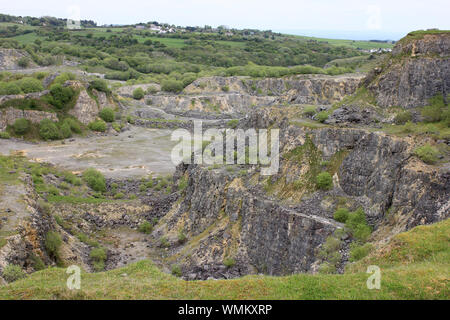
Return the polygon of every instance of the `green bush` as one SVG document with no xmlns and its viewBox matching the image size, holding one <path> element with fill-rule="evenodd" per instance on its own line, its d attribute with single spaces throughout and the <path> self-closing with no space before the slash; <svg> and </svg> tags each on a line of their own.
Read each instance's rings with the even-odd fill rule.
<svg viewBox="0 0 450 320">
<path fill-rule="evenodd" d="M 349 214 L 349 210 L 345 208 L 340 208 L 335 212 L 334 217 L 334 219 L 339 222 L 344 223 L 347 221 Z"/>
<path fill-rule="evenodd" d="M 239 120 L 237 119 L 231 119 L 233 120 L 229 120 L 227 123 L 227 127 L 228 126 L 233 129 L 234 129 L 238 126 L 239 122 Z"/>
<path fill-rule="evenodd" d="M 34 254 L 32 254 L 31 257 L 31 259 L 33 263 L 33 267 L 35 271 L 39 271 L 45 269 L 45 267 L 46 267 L 44 263 L 40 257 Z"/>
<path fill-rule="evenodd" d="M 22 91 L 25 93 L 39 92 L 44 90 L 42 83 L 38 79 L 30 77 L 26 77 L 24 78 L 23 78 L 19 81 L 19 85 Z"/>
<path fill-rule="evenodd" d="M 21 89 L 20 88 L 15 82 L 11 82 L 3 83 L 0 82 L 0 95 L 16 95 L 21 93 Z"/>
<path fill-rule="evenodd" d="M 13 282 L 21 279 L 26 277 L 26 275 L 20 266 L 16 265 L 8 264 L 4 269 L 2 273 L 2 277 L 4 278 L 6 282 Z"/>
<path fill-rule="evenodd" d="M 228 268 L 230 268 L 234 266 L 236 262 L 234 258 L 228 257 L 223 260 L 224 267 L 225 265 Z"/>
<path fill-rule="evenodd" d="M 434 147 L 428 144 L 425 145 L 420 147 L 419 147 L 414 150 L 414 154 L 418 157 L 424 162 L 428 164 L 433 164 L 437 162 L 438 161 L 439 151 Z"/>
<path fill-rule="evenodd" d="M 6 132 L 0 132 L 0 139 L 10 139 L 11 137 L 9 133 L 5 131 Z"/>
<path fill-rule="evenodd" d="M 183 90 L 184 87 L 182 82 L 177 80 L 166 80 L 162 82 L 161 89 L 162 91 L 171 92 L 177 93 Z"/>
<path fill-rule="evenodd" d="M 115 119 L 114 111 L 110 108 L 103 108 L 99 113 L 99 117 L 105 121 L 106 122 L 113 122 Z"/>
<path fill-rule="evenodd" d="M 90 123 L 89 122 L 88 128 L 93 131 L 101 132 L 105 132 L 107 127 L 106 122 L 102 120 L 97 120 Z"/>
<path fill-rule="evenodd" d="M 181 269 L 179 265 L 173 265 L 171 269 L 171 272 L 174 276 L 181 277 L 182 273 Z"/>
<path fill-rule="evenodd" d="M 372 229 L 367 223 L 365 214 L 362 208 L 360 208 L 354 212 L 351 212 L 348 216 L 346 223 L 346 228 L 351 234 L 354 238 L 362 242 L 366 241 L 370 235 L 372 231 Z"/>
<path fill-rule="evenodd" d="M 124 193 L 120 192 L 119 192 L 114 195 L 114 199 L 121 199 L 125 198 L 125 197 Z"/>
<path fill-rule="evenodd" d="M 13 129 L 16 134 L 21 135 L 26 134 L 30 129 L 30 123 L 27 119 L 23 118 L 20 118 L 16 120 L 13 125 Z"/>
<path fill-rule="evenodd" d="M 89 83 L 90 87 L 97 90 L 102 92 L 109 93 L 110 91 L 108 87 L 108 85 L 106 81 L 101 79 L 97 79 L 93 80 Z"/>
<path fill-rule="evenodd" d="M 22 68 L 26 68 L 28 67 L 30 63 L 30 59 L 28 57 L 22 56 L 24 57 L 19 58 L 17 62 L 18 66 Z"/>
<path fill-rule="evenodd" d="M 66 118 L 65 120 L 64 118 L 63 124 L 67 123 L 70 127 L 71 131 L 78 134 L 82 133 L 82 130 L 80 125 L 78 121 L 72 118 Z"/>
<path fill-rule="evenodd" d="M 62 109 L 73 97 L 75 93 L 71 87 L 64 87 L 60 84 L 53 84 L 50 88 L 50 97 L 48 98 L 48 102 L 54 106 L 59 109 Z"/>
<path fill-rule="evenodd" d="M 138 231 L 142 233 L 149 234 L 153 231 L 153 227 L 151 223 L 147 221 L 141 223 L 138 228 Z"/>
<path fill-rule="evenodd" d="M 427 122 L 439 122 L 441 119 L 442 114 L 441 107 L 437 105 L 433 105 L 429 106 L 424 106 L 421 112 L 421 113 L 424 118 L 424 121 Z"/>
<path fill-rule="evenodd" d="M 137 100 L 138 100 L 142 99 L 145 95 L 145 94 L 144 90 L 140 87 L 136 88 L 133 92 L 133 98 Z"/>
<path fill-rule="evenodd" d="M 328 190 L 332 188 L 333 184 L 333 180 L 331 175 L 327 172 L 321 172 L 316 178 L 316 183 L 318 188 L 324 190 Z"/>
<path fill-rule="evenodd" d="M 412 120 L 412 115 L 410 111 L 404 111 L 397 114 L 394 119 L 395 124 L 400 125 L 402 125 Z"/>
<path fill-rule="evenodd" d="M 187 241 L 187 237 L 185 233 L 182 231 L 181 230 L 178 234 L 178 243 L 183 244 Z"/>
<path fill-rule="evenodd" d="M 373 247 L 371 244 L 367 243 L 362 245 L 358 243 L 352 243 L 350 246 L 350 256 L 349 260 L 352 262 L 355 262 L 360 260 L 369 254 Z"/>
<path fill-rule="evenodd" d="M 61 138 L 61 134 L 56 124 L 52 121 L 48 119 L 44 119 L 40 122 L 39 129 L 39 135 L 45 140 L 56 140 Z"/>
<path fill-rule="evenodd" d="M 70 124 L 67 122 L 63 122 L 60 128 L 61 134 L 63 139 L 70 138 L 72 136 L 72 132 Z"/>
<path fill-rule="evenodd" d="M 47 251 L 50 256 L 58 260 L 59 258 L 59 249 L 62 244 L 62 240 L 60 235 L 56 232 L 52 231 L 48 231 L 46 235 L 45 242 L 45 246 Z"/>
<path fill-rule="evenodd" d="M 98 171 L 94 169 L 91 168 L 86 170 L 83 173 L 83 178 L 89 187 L 95 191 L 100 192 L 105 192 L 106 190 L 106 182 L 104 177 L 103 174 Z"/>
<path fill-rule="evenodd" d="M 315 115 L 317 111 L 316 112 L 317 108 L 316 106 L 308 106 L 304 108 L 303 113 L 304 116 L 311 117 Z"/>
<path fill-rule="evenodd" d="M 92 249 L 90 253 L 90 258 L 91 258 L 93 262 L 94 270 L 97 272 L 103 271 L 105 267 L 105 262 L 107 258 L 107 253 L 105 248 L 101 247 L 97 247 L 97 248 Z"/>
<path fill-rule="evenodd" d="M 323 112 L 319 112 L 315 117 L 316 120 L 322 123 L 324 123 L 329 117 L 329 113 L 326 111 L 321 111 Z"/>
</svg>

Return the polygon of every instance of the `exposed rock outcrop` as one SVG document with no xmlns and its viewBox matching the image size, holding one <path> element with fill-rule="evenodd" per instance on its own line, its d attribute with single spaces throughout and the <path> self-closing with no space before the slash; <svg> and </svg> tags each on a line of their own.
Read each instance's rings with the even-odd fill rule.
<svg viewBox="0 0 450 320">
<path fill-rule="evenodd" d="M 411 34 L 398 42 L 392 53 L 392 57 L 381 67 L 377 68 L 370 73 L 364 81 L 367 88 L 373 92 L 376 98 L 377 104 L 382 107 L 397 106 L 408 108 L 423 106 L 427 104 L 429 99 L 436 95 L 443 95 L 445 99 L 450 93 L 450 32 L 441 32 L 443 33 L 419 35 Z"/>
<path fill-rule="evenodd" d="M 16 108 L 8 107 L 10 108 L 0 109 L 0 130 L 5 130 L 8 125 L 12 125 L 17 119 L 24 118 L 28 120 L 33 123 L 38 123 L 44 119 L 49 119 L 53 121 L 58 121 L 57 115 L 54 113 L 41 111 L 14 109 Z"/>
<path fill-rule="evenodd" d="M 315 271 L 318 263 L 318 249 L 336 229 L 342 228 L 341 224 L 333 220 L 333 214 L 343 200 L 352 211 L 362 206 L 370 225 L 376 230 L 372 236 L 374 240 L 387 239 L 391 236 L 419 225 L 437 222 L 449 217 L 450 171 L 445 167 L 428 166 L 411 155 L 415 143 L 408 138 L 397 138 L 360 129 L 346 129 L 326 128 L 313 130 L 289 125 L 285 119 L 274 120 L 270 118 L 270 113 L 259 113 L 247 119 L 246 126 L 257 128 L 275 124 L 281 128 L 281 147 L 282 153 L 279 173 L 270 178 L 270 192 L 262 188 L 266 178 L 259 176 L 259 166 L 246 166 L 232 170 L 194 165 L 179 165 L 174 179 L 188 178 L 188 185 L 180 203 L 176 202 L 153 233 L 157 237 L 165 236 L 171 244 L 176 245 L 179 232 L 183 230 L 190 240 L 186 245 L 174 248 L 174 256 L 183 267 L 183 271 L 188 279 L 227 278 L 252 273 L 266 273 L 275 275 Z M 320 167 L 323 160 L 334 164 L 334 188 L 328 191 L 321 191 L 308 184 L 309 175 L 315 173 L 314 168 Z M 310 150 L 303 151 L 304 161 L 293 160 L 288 157 L 291 151 L 306 144 L 309 138 Z M 235 263 L 227 268 L 222 264 L 230 257 Z M 295 181 L 304 181 L 302 185 L 296 185 Z"/>
<path fill-rule="evenodd" d="M 18 60 L 23 57 L 25 57 L 29 58 L 30 64 L 30 66 L 36 66 L 36 64 L 30 59 L 29 54 L 20 50 L 14 49 L 0 49 L 0 70 L 9 70 L 22 69 L 18 64 Z"/>
<path fill-rule="evenodd" d="M 69 111 L 69 114 L 75 117 L 82 123 L 85 125 L 87 125 L 96 119 L 101 108 L 97 102 L 97 101 L 90 97 L 86 90 L 81 90 L 74 108 Z"/>
</svg>

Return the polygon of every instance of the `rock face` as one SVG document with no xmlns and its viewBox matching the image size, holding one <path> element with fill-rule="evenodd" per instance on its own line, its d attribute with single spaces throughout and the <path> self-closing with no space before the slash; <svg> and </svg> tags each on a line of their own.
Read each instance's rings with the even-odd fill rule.
<svg viewBox="0 0 450 320">
<path fill-rule="evenodd" d="M 186 87 L 180 95 L 171 95 L 160 93 L 153 95 L 146 95 L 146 99 L 151 106 L 161 108 L 169 113 L 180 114 L 190 116 L 206 117 L 211 116 L 239 117 L 248 113 L 255 107 L 262 107 L 277 104 L 332 104 L 339 101 L 346 95 L 354 93 L 363 77 L 359 75 L 349 75 L 336 77 L 320 75 L 306 75 L 277 79 L 273 78 L 257 80 L 244 77 L 210 77 L 198 79 Z M 131 88 L 127 87 L 121 87 L 118 93 L 124 96 L 130 96 Z"/>
<path fill-rule="evenodd" d="M 38 123 L 44 119 L 49 119 L 53 121 L 58 121 L 57 115 L 55 113 L 39 111 L 31 110 L 23 110 L 12 108 L 12 107 L 0 110 L 0 130 L 5 130 L 8 125 L 12 125 L 16 120 L 20 118 L 24 118 L 34 123 Z"/>
<path fill-rule="evenodd" d="M 86 90 L 81 90 L 76 104 L 73 109 L 69 111 L 69 114 L 75 117 L 82 123 L 85 125 L 87 125 L 96 119 L 100 110 L 100 107 L 94 99 L 90 97 Z"/>
<path fill-rule="evenodd" d="M 17 65 L 18 61 L 18 60 L 23 57 L 28 57 L 30 56 L 26 53 L 19 50 L 13 49 L 0 49 L 0 70 L 8 70 L 23 69 Z M 32 66 L 35 66 L 31 59 L 29 59 Z"/>
<path fill-rule="evenodd" d="M 265 97 L 253 96 L 246 94 L 241 94 L 234 93 L 230 94 L 210 95 L 182 96 L 175 95 L 171 96 L 165 96 L 159 95 L 145 97 L 151 101 L 151 105 L 161 108 L 170 113 L 187 113 L 185 114 L 203 113 L 217 115 L 223 114 L 230 115 L 243 114 L 252 107 L 259 106 L 267 106 L 278 102 L 279 100 L 275 97 Z"/>
<path fill-rule="evenodd" d="M 364 82 L 368 89 L 370 89 L 375 95 L 378 105 L 382 107 L 399 106 L 407 108 L 411 108 L 426 105 L 431 97 L 442 94 L 445 98 L 450 92 L 450 32 L 438 34 L 427 34 L 422 37 L 412 36 L 408 36 L 400 41 L 395 47 L 392 53 L 392 56 L 383 67 L 377 68 L 368 75 Z"/>
<path fill-rule="evenodd" d="M 274 127 L 280 127 L 281 147 L 282 153 L 279 173 L 270 178 L 275 190 L 270 194 L 262 188 L 266 179 L 260 176 L 258 166 L 244 167 L 245 174 L 241 173 L 242 167 L 230 171 L 223 168 L 209 168 L 197 165 L 179 165 L 174 179 L 188 178 L 188 185 L 181 201 L 177 202 L 162 220 L 155 232 L 156 237 L 166 236 L 171 243 L 176 243 L 178 231 L 183 230 L 192 241 L 176 250 L 184 272 L 192 279 L 205 279 L 209 277 L 229 278 L 251 273 L 265 273 L 275 275 L 315 271 L 319 261 L 317 250 L 335 230 L 344 227 L 333 219 L 333 215 L 338 206 L 338 199 L 344 199 L 351 210 L 363 207 L 369 223 L 375 230 L 372 239 L 383 239 L 421 224 L 428 224 L 443 220 L 450 216 L 450 202 L 448 198 L 450 191 L 450 169 L 429 166 L 412 156 L 413 141 L 393 137 L 360 129 L 344 129 L 326 128 L 313 130 L 287 125 L 287 120 L 275 121 Z M 333 190 L 319 191 L 313 188 L 299 194 L 292 186 L 295 181 L 304 181 L 311 167 L 322 161 L 337 163 Z M 309 138 L 312 144 L 313 154 L 308 154 L 307 162 L 289 161 L 289 152 L 307 143 Z M 274 124 L 268 113 L 258 112 L 258 115 L 250 116 L 246 125 L 256 128 Z M 227 269 L 222 264 L 231 256 L 235 264 Z M 318 163 L 314 164 L 311 158 L 314 154 Z M 391 218 L 396 220 L 395 226 L 391 227 Z M 340 154 L 341 160 L 336 162 Z"/>
</svg>

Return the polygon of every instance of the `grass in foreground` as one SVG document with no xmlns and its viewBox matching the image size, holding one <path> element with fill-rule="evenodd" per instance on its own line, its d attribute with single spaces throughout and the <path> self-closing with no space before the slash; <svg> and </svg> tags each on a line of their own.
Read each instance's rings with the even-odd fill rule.
<svg viewBox="0 0 450 320">
<path fill-rule="evenodd" d="M 163 273 L 151 261 L 142 261 L 120 269 L 94 274 L 83 273 L 80 291 L 69 291 L 66 287 L 67 274 L 60 268 L 52 268 L 37 272 L 26 278 L 0 288 L 0 299 L 450 299 L 450 292 L 448 288 L 450 277 L 450 219 L 432 226 L 421 226 L 397 236 L 388 244 L 350 267 L 345 275 L 314 275 L 302 274 L 283 277 L 252 276 L 231 280 L 195 281 L 190 282 L 181 280 L 171 275 Z M 377 264 L 381 269 L 381 290 L 368 290 L 366 284 L 369 274 L 365 273 L 367 265 Z"/>
</svg>

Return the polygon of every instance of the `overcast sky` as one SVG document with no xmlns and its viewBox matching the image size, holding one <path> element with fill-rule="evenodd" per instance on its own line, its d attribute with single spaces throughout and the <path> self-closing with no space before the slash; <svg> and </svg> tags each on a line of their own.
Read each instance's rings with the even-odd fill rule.
<svg viewBox="0 0 450 320">
<path fill-rule="evenodd" d="M 49 15 L 63 18 L 68 17 L 79 9 L 81 18 L 95 21 L 100 24 L 128 24 L 152 21 L 166 22 L 182 26 L 225 25 L 236 28 L 252 28 L 311 35 L 360 39 L 377 38 L 398 38 L 412 30 L 433 28 L 450 29 L 450 0 L 380 0 L 376 1 L 354 0 L 275 0 L 139 0 L 68 0 L 1 0 L 0 13 L 25 16 L 38 16 Z"/>
</svg>

